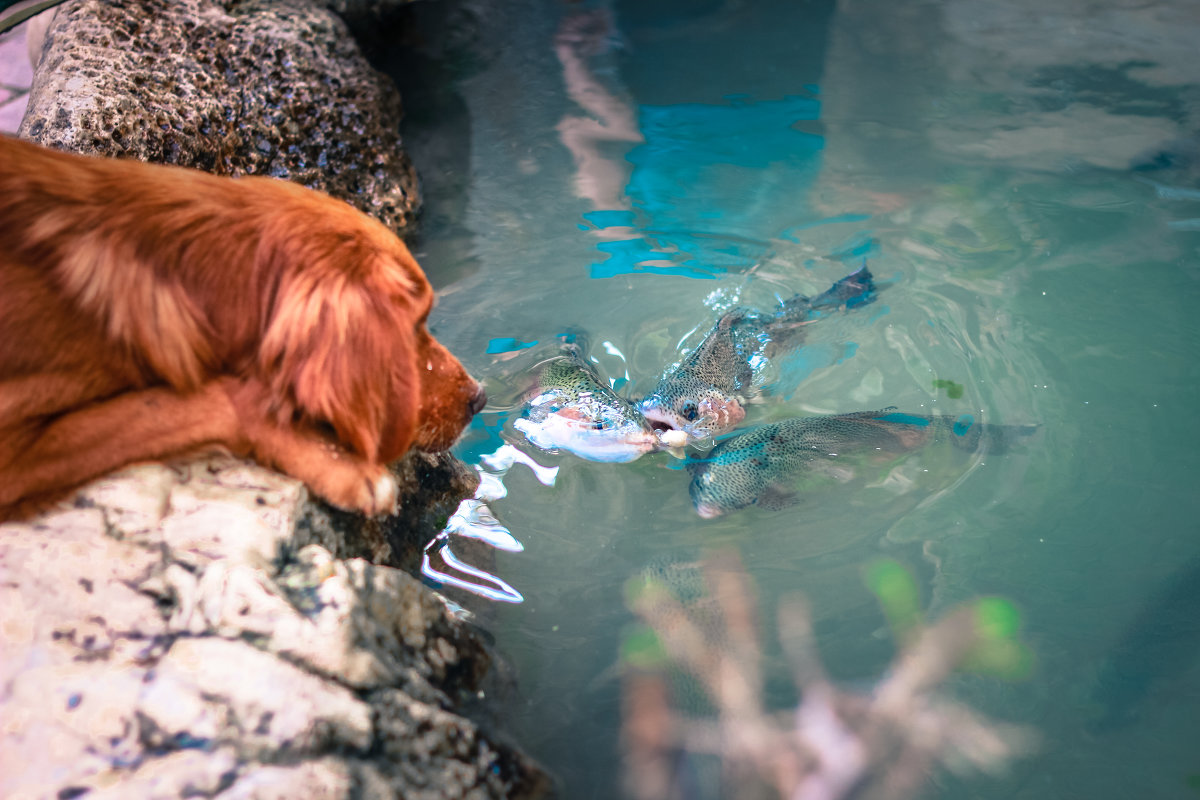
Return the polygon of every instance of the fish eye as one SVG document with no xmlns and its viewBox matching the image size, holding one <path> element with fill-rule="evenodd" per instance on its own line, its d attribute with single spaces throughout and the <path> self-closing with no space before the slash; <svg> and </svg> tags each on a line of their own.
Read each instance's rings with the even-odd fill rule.
<svg viewBox="0 0 1200 800">
<path fill-rule="evenodd" d="M 688 402 L 682 407 L 681 412 L 682 416 L 688 421 L 694 421 L 698 415 L 698 410 L 697 405 L 693 402 Z"/>
</svg>

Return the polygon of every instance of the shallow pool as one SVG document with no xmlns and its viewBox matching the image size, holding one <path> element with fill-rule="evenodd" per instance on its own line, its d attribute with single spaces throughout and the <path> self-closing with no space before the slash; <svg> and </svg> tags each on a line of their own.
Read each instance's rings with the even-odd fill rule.
<svg viewBox="0 0 1200 800">
<path fill-rule="evenodd" d="M 691 560 L 706 547 L 734 545 L 757 583 L 764 611 L 787 592 L 804 591 L 813 607 L 821 653 L 831 673 L 852 685 L 869 685 L 894 655 L 881 611 L 859 576 L 864 564 L 886 555 L 914 571 L 932 616 L 975 595 L 1000 594 L 1018 604 L 1037 666 L 1024 682 L 961 678 L 953 691 L 985 714 L 1037 728 L 1041 746 L 1000 778 L 933 778 L 929 796 L 1018 798 L 1189 797 L 1200 793 L 1200 457 L 1200 314 L 1200 61 L 1193 57 L 1200 6 L 1108 0 L 946 0 L 939 2 L 656 1 L 577 4 L 523 1 L 488 10 L 453 4 L 418 11 L 430 51 L 391 70 L 425 85 L 407 89 L 408 139 L 429 197 L 418 255 L 441 294 L 430 326 L 485 384 L 491 400 L 457 450 L 471 464 L 506 442 L 559 471 L 552 487 L 518 464 L 503 479 L 508 495 L 488 505 L 525 550 L 499 553 L 488 568 L 522 594 L 521 604 L 480 602 L 475 609 L 512 663 L 518 689 L 506 700 L 506 723 L 528 750 L 559 775 L 568 799 L 616 795 L 619 714 L 618 645 L 631 620 L 622 585 L 650 565 Z M 733 303 L 767 307 L 795 293 L 815 294 L 866 261 L 884 287 L 874 304 L 812 324 L 805 347 L 773 363 L 746 423 L 886 407 L 1041 428 L 1005 455 L 921 451 L 884 467 L 806 486 L 793 505 L 702 520 L 693 510 L 681 461 L 661 452 L 627 464 L 593 463 L 532 448 L 512 426 L 536 365 L 568 331 L 585 339 L 601 373 L 636 398 Z M 788 688 L 768 679 L 772 703 L 790 703 Z"/>
</svg>

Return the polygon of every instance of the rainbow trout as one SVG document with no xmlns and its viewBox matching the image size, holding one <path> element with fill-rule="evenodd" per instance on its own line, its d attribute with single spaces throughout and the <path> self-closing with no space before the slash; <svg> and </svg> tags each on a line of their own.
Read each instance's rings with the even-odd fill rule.
<svg viewBox="0 0 1200 800">
<path fill-rule="evenodd" d="M 635 460 L 645 453 L 669 446 L 671 437 L 654 431 L 637 408 L 603 382 L 592 367 L 572 348 L 565 348 L 565 353 L 546 362 L 541 370 L 536 387 L 527 400 L 521 417 L 513 423 L 535 446 L 547 450 L 565 450 L 590 461 L 623 463 Z"/>
<path fill-rule="evenodd" d="M 724 313 L 697 347 L 676 367 L 663 376 L 638 406 L 654 429 L 684 431 L 689 441 L 711 437 L 731 429 L 745 417 L 742 400 L 753 392 L 753 382 L 770 358 L 786 348 L 799 345 L 803 339 L 803 325 L 814 320 L 814 313 L 852 308 L 872 302 L 876 290 L 872 274 L 865 266 L 836 282 L 830 289 L 815 298 L 797 295 L 783 302 L 780 308 L 770 313 L 747 307 L 736 307 Z"/>
<path fill-rule="evenodd" d="M 794 499 L 794 485 L 810 471 L 828 468 L 844 457 L 877 452 L 895 457 L 935 441 L 949 439 L 955 447 L 974 452 L 985 444 L 991 452 L 1001 452 L 1018 437 L 1034 433 L 1036 426 L 987 425 L 975 422 L 971 415 L 954 416 L 905 414 L 886 410 L 790 419 L 762 426 L 720 441 L 706 456 L 689 461 L 687 468 L 692 478 L 689 489 L 694 506 L 700 517 L 711 518 L 756 504 L 769 508 L 783 508 Z"/>
</svg>

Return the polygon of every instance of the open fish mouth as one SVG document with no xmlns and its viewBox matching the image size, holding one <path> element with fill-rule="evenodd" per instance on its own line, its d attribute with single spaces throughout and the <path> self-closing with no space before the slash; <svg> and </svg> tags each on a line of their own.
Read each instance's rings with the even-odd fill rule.
<svg viewBox="0 0 1200 800">
<path fill-rule="evenodd" d="M 676 413 L 664 409 L 656 403 L 643 401 L 638 407 L 651 429 L 659 433 L 668 446 L 682 446 L 683 442 L 676 437 L 668 436 L 672 432 L 686 434 L 688 444 L 713 437 L 734 427 L 745 418 L 745 410 L 738 400 L 730 399 L 723 401 L 704 400 L 700 404 L 701 415 L 695 419 L 685 421 Z"/>
<path fill-rule="evenodd" d="M 641 406 L 641 410 L 647 422 L 654 431 L 661 432 L 683 430 L 676 423 L 672 416 L 664 413 L 653 407 Z"/>
</svg>

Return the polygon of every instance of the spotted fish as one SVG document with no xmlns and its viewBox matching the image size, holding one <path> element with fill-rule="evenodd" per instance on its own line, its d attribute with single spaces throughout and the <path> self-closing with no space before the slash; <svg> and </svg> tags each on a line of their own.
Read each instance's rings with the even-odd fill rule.
<svg viewBox="0 0 1200 800">
<path fill-rule="evenodd" d="M 802 343 L 804 324 L 813 320 L 814 313 L 854 307 L 872 302 L 876 291 L 872 274 L 865 266 L 836 282 L 830 289 L 815 298 L 797 295 L 783 302 L 778 310 L 766 312 L 747 307 L 736 307 L 723 314 L 697 347 L 665 375 L 639 403 L 639 409 L 654 428 L 686 432 L 688 440 L 698 440 L 730 430 L 744 418 L 743 398 L 753 393 L 753 382 L 773 355 Z"/>
<path fill-rule="evenodd" d="M 662 446 L 661 438 L 649 425 L 639 410 L 602 381 L 595 371 L 579 354 L 576 348 L 566 348 L 564 353 L 544 363 L 536 387 L 525 404 L 521 418 L 514 421 L 514 427 L 523 433 L 537 447 L 548 450 L 565 450 L 587 460 L 603 462 L 629 462 Z"/>
<path fill-rule="evenodd" d="M 696 511 L 702 517 L 711 518 L 756 504 L 778 508 L 791 501 L 795 484 L 809 471 L 833 468 L 843 457 L 874 452 L 897 456 L 937 440 L 948 439 L 958 448 L 974 452 L 985 444 L 993 452 L 1001 451 L 1017 437 L 1034 433 L 1036 426 L 987 425 L 975 422 L 969 414 L 960 417 L 905 414 L 889 410 L 790 419 L 761 426 L 720 441 L 706 456 L 689 461 L 687 468 L 691 476 L 690 493 Z"/>
</svg>

